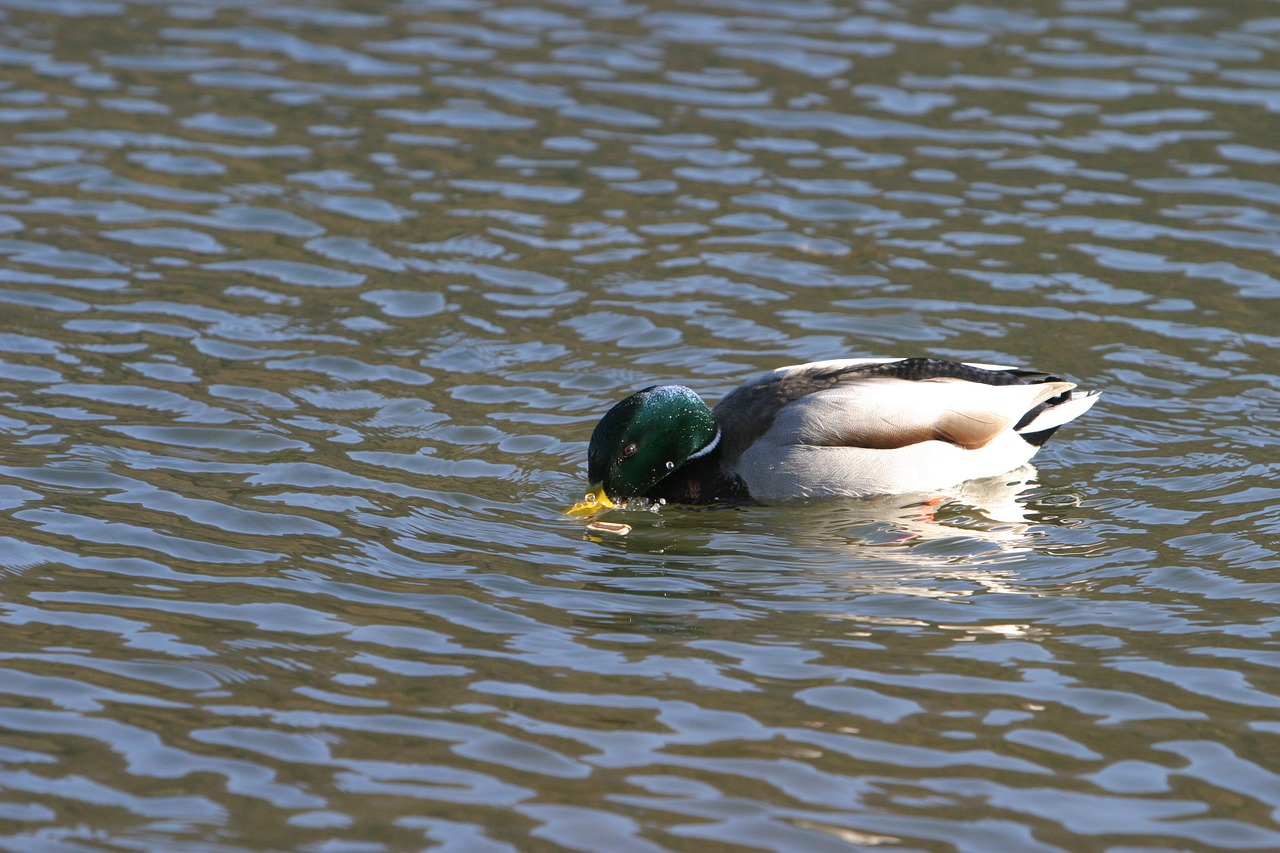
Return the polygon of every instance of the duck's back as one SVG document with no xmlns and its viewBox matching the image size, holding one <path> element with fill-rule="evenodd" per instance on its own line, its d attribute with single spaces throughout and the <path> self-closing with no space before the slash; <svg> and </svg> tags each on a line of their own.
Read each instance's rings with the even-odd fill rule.
<svg viewBox="0 0 1280 853">
<path fill-rule="evenodd" d="M 714 409 L 723 431 L 722 467 L 742 479 L 753 497 L 764 500 L 803 496 L 866 495 L 930 490 L 1007 471 L 1026 463 L 1057 427 L 1084 412 L 1097 394 L 1072 394 L 1073 384 L 1044 373 L 1019 368 L 915 358 L 833 360 L 781 368 L 758 376 L 731 392 Z"/>
</svg>

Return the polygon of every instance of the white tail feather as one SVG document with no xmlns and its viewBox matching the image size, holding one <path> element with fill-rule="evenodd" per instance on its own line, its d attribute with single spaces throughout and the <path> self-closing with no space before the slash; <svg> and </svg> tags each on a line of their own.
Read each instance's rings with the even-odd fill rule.
<svg viewBox="0 0 1280 853">
<path fill-rule="evenodd" d="M 1028 424 L 1016 431 L 1028 434 L 1061 426 L 1075 419 L 1086 412 L 1099 398 L 1100 392 L 1096 390 L 1085 392 L 1072 392 L 1067 400 L 1061 403 L 1049 406 Z"/>
</svg>

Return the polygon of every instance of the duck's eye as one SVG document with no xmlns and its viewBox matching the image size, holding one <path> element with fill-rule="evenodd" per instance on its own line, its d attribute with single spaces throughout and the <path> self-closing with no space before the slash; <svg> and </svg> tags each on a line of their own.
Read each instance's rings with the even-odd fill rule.
<svg viewBox="0 0 1280 853">
<path fill-rule="evenodd" d="M 668 461 L 665 463 L 667 470 L 674 470 L 675 466 L 675 463 L 671 461 Z"/>
<path fill-rule="evenodd" d="M 621 460 L 629 458 L 637 452 L 638 448 L 635 443 L 631 443 L 624 446 L 619 453 L 619 459 Z"/>
</svg>

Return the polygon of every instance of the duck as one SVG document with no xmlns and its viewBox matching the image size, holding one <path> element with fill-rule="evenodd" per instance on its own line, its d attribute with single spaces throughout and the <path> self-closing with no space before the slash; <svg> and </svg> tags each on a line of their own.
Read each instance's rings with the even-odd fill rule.
<svg viewBox="0 0 1280 853">
<path fill-rule="evenodd" d="M 566 511 L 582 518 L 632 503 L 738 504 L 812 498 L 861 497 L 934 491 L 1006 473 L 1025 465 L 1060 427 L 1086 413 L 1099 398 L 1100 390 L 1078 390 L 1075 383 L 1034 369 L 922 357 L 834 359 L 781 367 L 748 379 L 711 408 L 694 390 L 682 385 L 652 385 L 613 405 L 594 427 L 587 453 L 588 493 Z"/>
</svg>

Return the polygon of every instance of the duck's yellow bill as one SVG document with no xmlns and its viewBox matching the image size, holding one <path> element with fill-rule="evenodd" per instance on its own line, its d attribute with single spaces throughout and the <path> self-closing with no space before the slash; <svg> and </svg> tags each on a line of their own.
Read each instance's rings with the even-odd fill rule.
<svg viewBox="0 0 1280 853">
<path fill-rule="evenodd" d="M 577 517 L 589 517 L 604 511 L 618 506 L 605 494 L 603 484 L 598 484 L 590 489 L 586 494 L 583 499 L 566 510 L 566 514 Z"/>
</svg>

